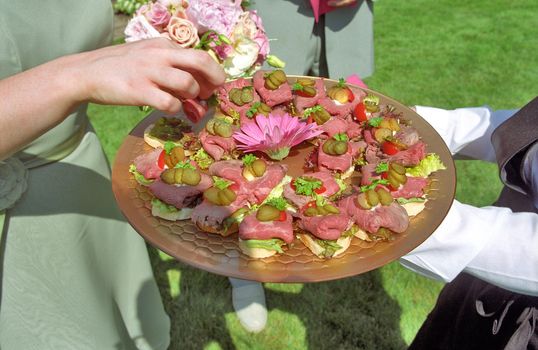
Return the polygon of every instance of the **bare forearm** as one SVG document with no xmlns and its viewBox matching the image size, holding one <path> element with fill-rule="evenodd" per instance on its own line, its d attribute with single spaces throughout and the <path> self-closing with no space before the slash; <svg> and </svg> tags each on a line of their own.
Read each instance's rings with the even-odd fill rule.
<svg viewBox="0 0 538 350">
<path fill-rule="evenodd" d="M 0 94 L 2 101 L 0 105 L 0 129 L 2 136 L 0 140 L 0 160 L 6 158 L 48 130 L 59 124 L 80 101 L 77 100 L 77 80 L 69 63 L 72 57 L 66 57 L 42 65 L 0 81 Z"/>
<path fill-rule="evenodd" d="M 181 106 L 181 100 L 198 97 L 205 98 L 209 97 L 216 87 L 225 82 L 225 75 L 221 67 L 205 52 L 200 50 L 184 49 L 169 40 L 161 38 L 104 48 L 97 50 L 63 57 L 1 81 L 0 86 L 0 159 L 4 159 L 48 130 L 59 124 L 79 103 L 88 102 L 116 105 L 148 105 L 168 113 L 178 112 Z"/>
</svg>

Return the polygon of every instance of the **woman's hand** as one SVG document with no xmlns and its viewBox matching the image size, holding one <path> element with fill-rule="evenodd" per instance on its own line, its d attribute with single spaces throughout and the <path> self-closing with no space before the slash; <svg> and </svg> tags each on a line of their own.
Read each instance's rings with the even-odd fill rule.
<svg viewBox="0 0 538 350">
<path fill-rule="evenodd" d="M 149 105 L 159 110 L 169 113 L 179 112 L 181 105 L 181 100 L 195 97 L 208 98 L 218 86 L 224 83 L 225 75 L 223 69 L 203 50 L 184 49 L 168 39 L 160 38 L 121 45 L 114 46 L 66 58 L 72 64 L 72 68 L 77 71 L 73 75 L 84 84 L 78 85 L 78 100 L 106 104 L 139 105 Z"/>
<path fill-rule="evenodd" d="M 204 50 L 184 49 L 168 39 L 159 38 L 127 44 L 112 46 L 97 50 L 62 57 L 0 81 L 0 157 L 1 161 L 61 122 L 81 103 L 89 102 L 118 105 L 148 105 L 168 113 L 177 113 L 181 107 L 181 100 L 198 97 L 205 98 L 209 97 L 217 86 L 225 82 L 225 72 Z"/>
</svg>

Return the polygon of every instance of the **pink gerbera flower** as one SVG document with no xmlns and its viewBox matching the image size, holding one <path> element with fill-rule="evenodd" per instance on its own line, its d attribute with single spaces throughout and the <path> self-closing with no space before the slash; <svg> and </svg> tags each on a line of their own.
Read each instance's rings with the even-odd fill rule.
<svg viewBox="0 0 538 350">
<path fill-rule="evenodd" d="M 246 152 L 251 152 L 260 151 L 265 153 L 272 159 L 281 160 L 288 156 L 290 148 L 306 140 L 314 137 L 322 133 L 315 122 L 308 124 L 286 113 L 282 114 L 274 114 L 270 113 L 267 117 L 258 113 L 254 121 L 242 124 L 240 130 L 235 132 L 233 136 L 235 140 L 241 143 L 237 146 L 239 150 Z"/>
</svg>

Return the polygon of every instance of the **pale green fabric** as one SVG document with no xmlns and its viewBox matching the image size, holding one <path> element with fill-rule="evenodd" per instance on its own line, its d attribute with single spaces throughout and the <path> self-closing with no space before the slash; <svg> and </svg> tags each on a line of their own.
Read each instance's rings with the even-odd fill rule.
<svg viewBox="0 0 538 350">
<path fill-rule="evenodd" d="M 153 276 L 144 241 L 124 220 L 116 205 L 111 191 L 110 170 L 96 135 L 88 127 L 78 147 L 62 160 L 33 168 L 29 171 L 28 190 L 6 216 L 5 244 L 3 257 L 0 309 L 0 346 L 1 350 L 20 349 L 166 349 L 169 342 L 169 320 L 165 312 Z M 112 11 L 110 0 L 58 0 L 50 1 L 26 0 L 22 1 L 0 0 L 0 77 L 6 77 L 62 55 L 93 49 L 109 43 L 112 26 Z M 62 124 L 31 144 L 17 156 L 24 160 L 35 159 L 51 154 L 88 122 L 84 106 Z"/>
<path fill-rule="evenodd" d="M 319 74 L 319 62 L 322 52 L 321 38 L 320 33 L 314 33 L 314 16 L 308 0 L 257 0 L 252 3 L 252 9 L 257 10 L 263 21 L 267 34 L 270 39 L 271 52 L 286 62 L 285 70 L 287 74 L 306 75 L 311 69 L 314 74 Z M 325 52 L 328 68 L 328 75 L 333 79 L 344 78 L 352 74 L 356 74 L 363 78 L 370 76 L 374 69 L 373 18 L 373 5 L 371 1 L 359 0 L 357 5 L 336 10 L 325 15 Z"/>
</svg>

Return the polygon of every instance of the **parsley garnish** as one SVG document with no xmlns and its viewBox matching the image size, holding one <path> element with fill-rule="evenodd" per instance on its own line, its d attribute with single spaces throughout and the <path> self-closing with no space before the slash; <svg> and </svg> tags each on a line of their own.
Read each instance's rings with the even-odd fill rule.
<svg viewBox="0 0 538 350">
<path fill-rule="evenodd" d="M 202 169 L 208 169 L 209 167 L 213 162 L 213 158 L 202 148 L 200 148 L 195 154 L 190 156 L 191 159 L 196 162 L 198 166 Z"/>
<path fill-rule="evenodd" d="M 243 164 L 246 166 L 250 165 L 258 158 L 252 154 L 246 154 L 242 159 Z"/>
<path fill-rule="evenodd" d="M 261 105 L 261 102 L 254 102 L 247 112 L 246 111 L 246 115 L 248 118 L 252 118 L 258 111 L 258 109 Z"/>
<path fill-rule="evenodd" d="M 382 121 L 383 119 L 383 117 L 375 117 L 368 120 L 368 124 L 373 127 L 378 127 Z"/>
<path fill-rule="evenodd" d="M 175 168 L 188 169 L 195 170 L 196 168 L 191 164 L 189 160 L 186 160 L 182 162 L 178 162 L 174 167 Z"/>
<path fill-rule="evenodd" d="M 303 113 L 304 118 L 305 117 L 309 117 L 308 116 L 313 113 L 322 111 L 323 109 L 323 107 L 319 105 L 315 105 L 315 106 L 308 108 L 305 109 Z"/>
<path fill-rule="evenodd" d="M 293 84 L 291 89 L 294 91 L 300 91 L 304 90 L 304 86 L 299 83 L 295 83 Z"/>
<path fill-rule="evenodd" d="M 297 177 L 299 178 L 295 179 L 293 183 L 295 187 L 295 192 L 300 195 L 305 195 L 310 196 L 314 194 L 314 191 L 322 186 L 322 181 L 313 178 Z"/>
<path fill-rule="evenodd" d="M 339 134 L 335 134 L 333 137 L 336 141 L 340 141 L 347 142 L 349 140 L 347 134 L 345 133 L 337 133 Z"/>
<path fill-rule="evenodd" d="M 339 78 L 339 80 L 337 84 L 337 86 L 343 88 L 341 87 L 346 87 L 345 83 L 345 79 L 343 78 Z"/>
<path fill-rule="evenodd" d="M 389 184 L 388 180 L 384 179 L 374 179 L 370 185 L 360 186 L 361 192 L 366 192 L 370 190 L 374 189 L 379 185 L 385 185 Z"/>
<path fill-rule="evenodd" d="M 164 144 L 164 149 L 166 153 L 166 154 L 170 154 L 173 148 L 177 146 L 176 145 L 175 143 L 170 141 L 166 141 Z"/>
<path fill-rule="evenodd" d="M 284 198 L 280 197 L 274 197 L 276 198 L 272 198 L 265 203 L 267 205 L 268 205 L 272 206 L 281 211 L 285 210 L 287 208 L 288 204 L 288 203 Z"/>
<path fill-rule="evenodd" d="M 221 190 L 223 190 L 230 186 L 232 183 L 232 182 L 216 176 L 213 176 L 214 186 L 215 187 Z"/>
<path fill-rule="evenodd" d="M 379 173 L 387 172 L 389 167 L 388 163 L 384 162 L 382 162 L 378 164 L 375 169 L 376 173 L 381 174 Z"/>
</svg>

